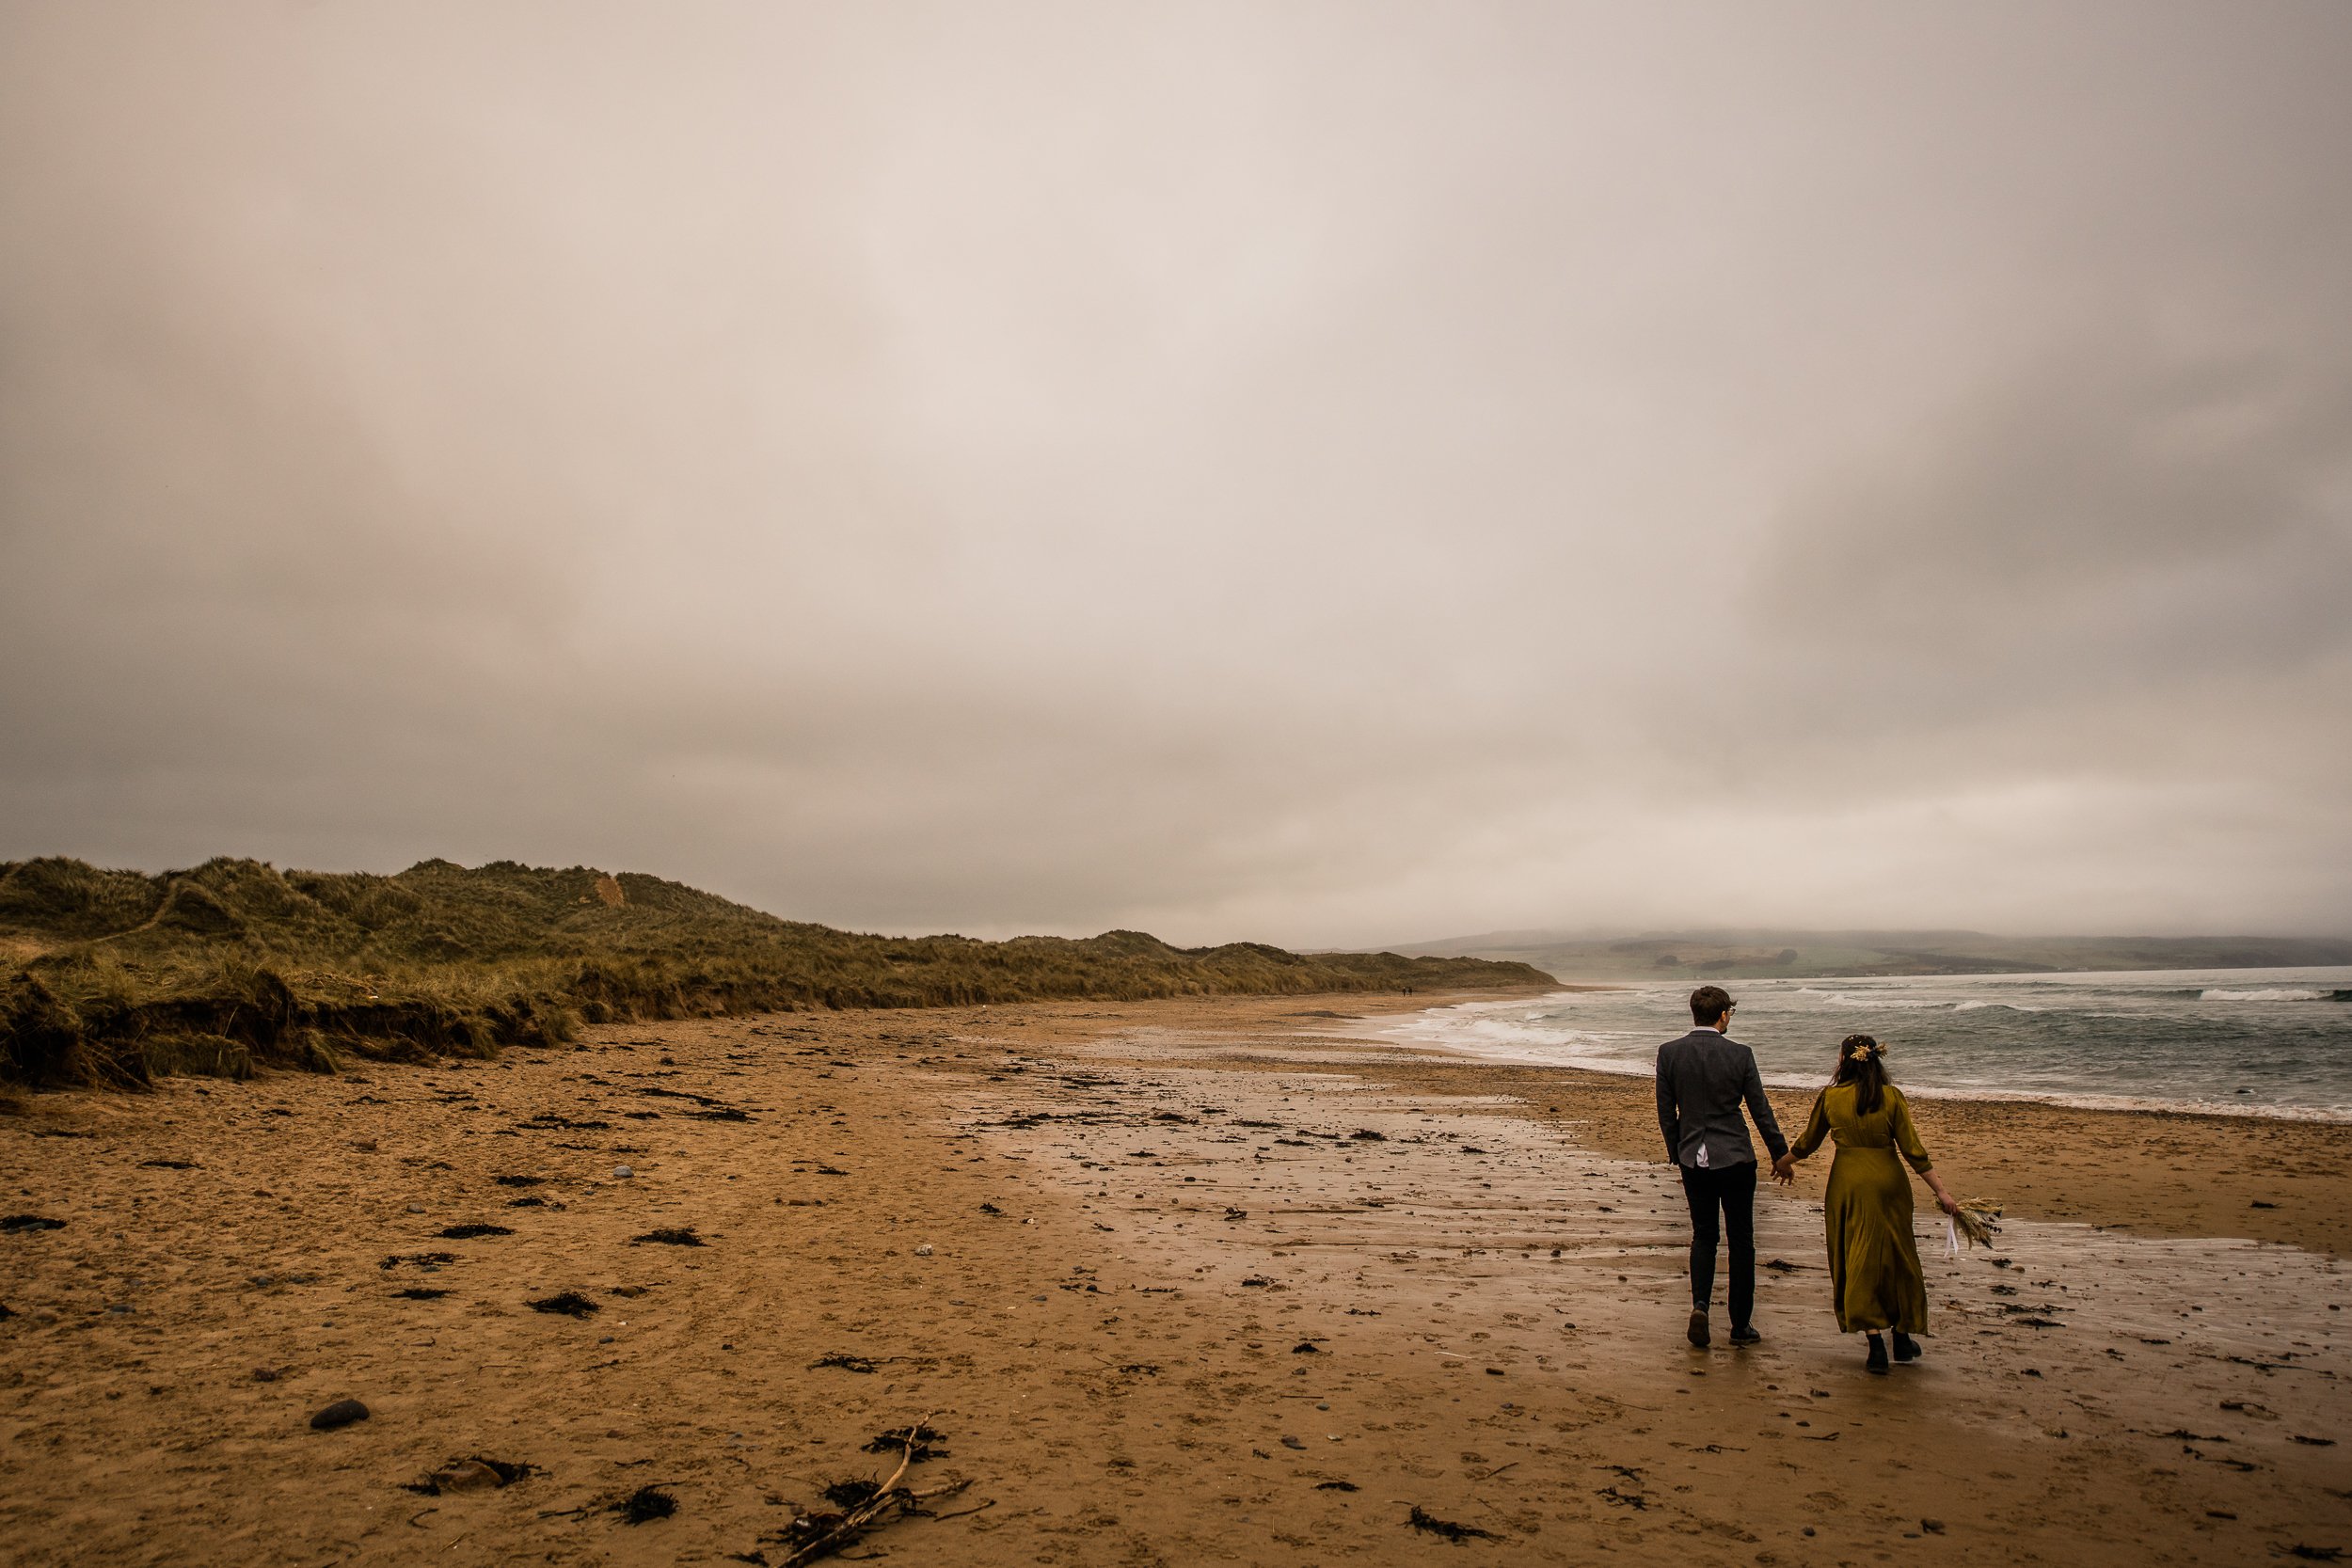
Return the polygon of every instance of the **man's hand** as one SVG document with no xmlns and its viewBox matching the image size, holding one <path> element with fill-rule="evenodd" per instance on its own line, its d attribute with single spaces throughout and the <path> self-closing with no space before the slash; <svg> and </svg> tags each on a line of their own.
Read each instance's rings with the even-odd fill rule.
<svg viewBox="0 0 2352 1568">
<path fill-rule="evenodd" d="M 1774 1160 L 1772 1166 L 1772 1179 L 1782 1184 L 1792 1185 L 1796 1163 L 1792 1155 L 1785 1153 Z"/>
</svg>

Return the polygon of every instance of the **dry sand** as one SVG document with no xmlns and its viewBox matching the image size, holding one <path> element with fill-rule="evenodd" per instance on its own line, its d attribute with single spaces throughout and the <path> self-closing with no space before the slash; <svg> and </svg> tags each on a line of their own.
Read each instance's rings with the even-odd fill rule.
<svg viewBox="0 0 2352 1568">
<path fill-rule="evenodd" d="M 2352 1128 L 1924 1101 L 1922 1130 L 1957 1189 L 2010 1203 L 1999 1253 L 1929 1262 L 1934 1333 L 1922 1364 L 1869 1379 L 1825 1301 L 1816 1185 L 1759 1198 L 1763 1346 L 1697 1353 L 1682 1344 L 1684 1221 L 1671 1172 L 1652 1157 L 1647 1085 L 1578 1072 L 1495 1067 L 1369 1045 L 1345 1016 L 1364 1004 L 1286 999 L 779 1017 L 593 1030 L 584 1049 L 345 1077 L 169 1084 L 151 1097 L 43 1096 L 0 1122 L 0 1212 L 65 1221 L 0 1235 L 0 1558 L 11 1562 L 783 1561 L 777 1533 L 830 1482 L 887 1470 L 866 1440 L 922 1417 L 947 1435 L 912 1483 L 971 1485 L 849 1554 L 968 1564 L 1489 1561 L 2250 1563 L 2352 1546 L 2342 1312 Z M 400 1489 L 472 1454 L 534 1467 L 514 1484 L 425 1496 Z M 611 1505 L 647 1484 L 675 1497 L 675 1516 L 631 1526 Z M 1408 1523 L 1414 1510 L 1492 1533 L 1456 1545 Z M 349 1396 L 372 1418 L 321 1433 L 310 1416 Z M 526 1306 L 569 1290 L 597 1308 L 579 1319 Z M 706 1246 L 631 1241 L 661 1227 L 693 1228 Z"/>
</svg>

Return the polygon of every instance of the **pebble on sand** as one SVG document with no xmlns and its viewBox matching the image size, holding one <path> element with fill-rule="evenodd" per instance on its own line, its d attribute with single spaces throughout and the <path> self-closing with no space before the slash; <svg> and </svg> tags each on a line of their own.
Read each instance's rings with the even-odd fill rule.
<svg viewBox="0 0 2352 1568">
<path fill-rule="evenodd" d="M 626 1180 L 632 1179 L 635 1174 L 633 1168 L 626 1164 L 613 1167 L 612 1176 L 614 1180 Z"/>
<path fill-rule="evenodd" d="M 333 1430 L 370 1418 L 371 1412 L 365 1404 L 355 1399 L 343 1399 L 331 1403 L 312 1416 L 310 1424 L 315 1430 Z"/>
</svg>

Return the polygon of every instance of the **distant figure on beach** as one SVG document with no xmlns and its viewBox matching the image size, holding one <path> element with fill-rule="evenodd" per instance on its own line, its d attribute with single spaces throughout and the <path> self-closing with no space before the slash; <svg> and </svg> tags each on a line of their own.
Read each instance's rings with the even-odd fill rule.
<svg viewBox="0 0 2352 1568">
<path fill-rule="evenodd" d="M 1913 1232 L 1914 1197 L 1898 1153 L 1928 1182 L 1944 1212 L 1957 1216 L 1960 1208 L 1933 1170 L 1902 1093 L 1889 1080 L 1883 1065 L 1884 1048 L 1870 1036 L 1856 1034 L 1843 1040 L 1833 1080 L 1814 1102 L 1807 1127 L 1793 1148 L 1774 1160 L 1774 1179 L 1793 1182 L 1794 1168 L 1829 1136 L 1837 1145 L 1825 1199 L 1827 1247 L 1836 1318 L 1841 1332 L 1867 1334 L 1867 1371 L 1884 1375 L 1890 1367 L 1883 1332 L 1892 1330 L 1895 1361 L 1909 1362 L 1922 1354 L 1912 1335 L 1925 1332 L 1927 1303 L 1923 1274 Z"/>
<path fill-rule="evenodd" d="M 1692 992 L 1692 1032 L 1661 1046 L 1657 1058 L 1656 1104 L 1669 1160 L 1677 1166 L 1692 1222 L 1690 1269 L 1693 1305 L 1685 1333 L 1692 1346 L 1705 1349 L 1710 1341 L 1709 1314 L 1719 1232 L 1727 1235 L 1729 1251 L 1728 1307 L 1733 1345 L 1756 1344 L 1762 1338 L 1753 1324 L 1755 1272 L 1753 1216 L 1758 1163 L 1742 1117 L 1743 1105 L 1777 1163 L 1788 1148 L 1764 1093 L 1753 1051 L 1726 1037 L 1728 1023 L 1736 1005 L 1724 990 L 1709 984 Z"/>
</svg>

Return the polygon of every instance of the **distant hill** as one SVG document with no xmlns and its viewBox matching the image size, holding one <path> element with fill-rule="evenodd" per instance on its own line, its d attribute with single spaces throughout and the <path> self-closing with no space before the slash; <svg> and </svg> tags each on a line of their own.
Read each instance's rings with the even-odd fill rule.
<svg viewBox="0 0 2352 1568">
<path fill-rule="evenodd" d="M 1399 946 L 1399 954 L 1480 958 L 1526 963 L 1565 982 L 1673 978 L 1738 978 L 2286 967 L 2352 964 L 2352 940 L 2249 937 L 2129 938 L 2118 937 L 2003 937 L 1964 930 L 1845 932 L 1735 929 L 1645 933 L 1617 938 L 1549 931 L 1503 931 Z"/>
<path fill-rule="evenodd" d="M 224 859 L 160 877 L 51 858 L 0 864 L 0 1081 L 137 1083 L 167 1070 L 245 1074 L 256 1062 L 328 1069 L 345 1053 L 378 1058 L 490 1053 L 504 1044 L 546 1045 L 568 1038 L 579 1022 L 827 1007 L 884 1007 L 1089 997 L 1111 999 L 1542 986 L 1548 977 L 1517 962 L 1377 954 L 1296 954 L 1253 942 L 1182 950 L 1140 932 L 989 942 L 949 935 L 900 940 L 788 921 L 654 876 L 427 861 L 393 876 L 279 870 L 259 861 Z"/>
</svg>

